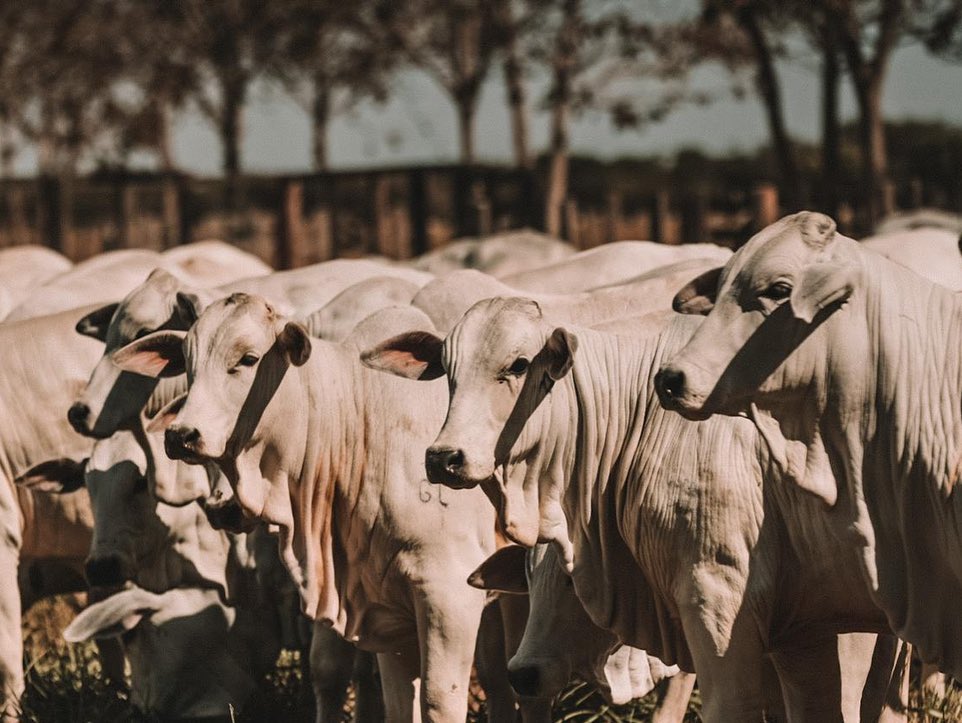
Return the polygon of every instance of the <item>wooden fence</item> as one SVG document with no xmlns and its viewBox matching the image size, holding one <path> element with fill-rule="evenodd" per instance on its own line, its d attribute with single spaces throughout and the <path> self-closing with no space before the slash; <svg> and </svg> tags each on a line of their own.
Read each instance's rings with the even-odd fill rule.
<svg viewBox="0 0 962 723">
<path fill-rule="evenodd" d="M 537 175 L 501 167 L 440 166 L 291 176 L 246 176 L 229 197 L 223 180 L 157 175 L 93 176 L 70 181 L 47 178 L 0 181 L 0 246 L 44 242 L 77 261 L 109 249 L 139 247 L 159 250 L 197 239 L 220 238 L 254 253 L 278 268 L 289 268 L 337 257 L 379 254 L 400 260 L 437 248 L 454 237 L 480 235 L 517 227 L 541 227 L 544 190 Z M 564 209 L 565 237 L 581 249 L 620 239 L 649 239 L 667 243 L 714 241 L 734 246 L 781 214 L 777 189 L 768 183 L 751 188 L 729 190 L 723 199 L 697 194 L 671 196 L 666 190 L 647 195 L 611 191 L 601 203 L 569 198 Z M 847 222 L 844 210 L 839 219 L 843 228 Z"/>
</svg>

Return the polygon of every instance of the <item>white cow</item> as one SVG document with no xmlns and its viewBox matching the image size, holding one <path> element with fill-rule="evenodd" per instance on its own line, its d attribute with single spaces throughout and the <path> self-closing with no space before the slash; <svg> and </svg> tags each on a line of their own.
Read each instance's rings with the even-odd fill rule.
<svg viewBox="0 0 962 723">
<path fill-rule="evenodd" d="M 245 291 L 261 294 L 290 313 L 306 315 L 320 308 L 342 291 L 365 278 L 386 276 L 403 279 L 419 286 L 431 279 L 429 275 L 401 267 L 393 267 L 365 260 L 337 260 L 303 268 L 235 282 L 215 289 L 194 288 L 177 277 L 162 270 L 155 271 L 118 304 L 109 304 L 85 316 L 77 325 L 77 332 L 105 342 L 103 354 L 69 412 L 71 423 L 80 433 L 101 439 L 120 429 L 131 429 L 136 424 L 137 416 L 155 389 L 155 381 L 121 372 L 111 361 L 111 355 L 122 346 L 145 334 L 162 328 L 187 329 L 208 303 L 236 291 Z"/>
<path fill-rule="evenodd" d="M 563 569 L 552 546 L 541 544 L 530 550 L 516 545 L 501 548 L 479 566 L 469 579 L 471 585 L 488 590 L 529 597 L 529 613 L 520 646 L 509 662 L 509 677 L 515 690 L 523 696 L 551 700 L 561 693 L 574 675 L 598 688 L 611 703 L 621 705 L 646 695 L 662 681 L 671 678 L 653 717 L 655 723 L 683 722 L 695 678 L 693 674 L 681 673 L 676 666 L 668 666 L 638 649 L 621 645 L 613 634 L 594 625 L 575 594 L 570 576 Z"/>
<path fill-rule="evenodd" d="M 65 459 L 79 461 L 89 455 L 90 441 L 73 432 L 62 413 L 93 368 L 99 353 L 99 344 L 71 332 L 83 309 L 17 323 L 0 324 L 0 443 L 0 610 L 0 686 L 6 707 L 23 689 L 21 624 L 21 610 L 17 587 L 18 563 L 39 559 L 66 559 L 80 572 L 89 546 L 93 522 L 86 493 L 82 491 L 62 497 L 15 488 L 14 480 L 36 464 Z"/>
<path fill-rule="evenodd" d="M 278 527 L 281 556 L 300 589 L 304 611 L 314 619 L 329 622 L 363 648 L 377 652 L 389 720 L 413 720 L 419 707 L 424 720 L 462 721 L 466 713 L 468 685 L 484 594 L 467 586 L 467 575 L 494 550 L 494 515 L 477 493 L 453 496 L 424 481 L 422 451 L 441 420 L 444 402 L 443 384 L 425 388 L 364 369 L 358 361 L 356 343 L 409 327 L 412 309 L 398 311 L 404 324 L 389 314 L 367 320 L 351 339 L 340 345 L 311 339 L 302 327 L 279 316 L 264 299 L 241 293 L 211 304 L 188 332 L 158 331 L 114 353 L 114 361 L 130 372 L 158 374 L 187 368 L 191 386 L 186 401 L 167 433 L 167 451 L 192 461 L 217 459 L 245 512 Z M 413 317 L 428 327 L 429 321 L 418 313 Z"/>
<path fill-rule="evenodd" d="M 708 318 L 685 347 L 667 358 L 656 383 L 663 404 L 691 418 L 748 412 L 788 481 L 807 495 L 785 514 L 805 518 L 815 509 L 836 523 L 825 532 L 857 553 L 863 580 L 898 635 L 914 644 L 923 658 L 955 676 L 962 676 L 962 621 L 953 607 L 962 594 L 962 537 L 959 533 L 960 498 L 954 495 L 962 449 L 962 355 L 956 342 L 962 326 L 962 298 L 838 234 L 833 220 L 823 214 L 804 212 L 784 218 L 758 233 L 723 268 L 692 283 L 680 292 L 675 304 L 680 311 L 708 313 Z"/>
<path fill-rule="evenodd" d="M 962 255 L 959 248 L 959 233 L 937 228 L 923 228 L 876 235 L 862 240 L 862 245 L 912 270 L 918 274 L 953 291 L 962 291 Z"/>
<path fill-rule="evenodd" d="M 345 289 L 323 306 L 304 319 L 304 324 L 311 335 L 333 341 L 340 341 L 348 337 L 357 324 L 372 314 L 385 307 L 410 304 L 421 287 L 407 279 L 381 276 L 375 276 L 359 282 Z"/>
<path fill-rule="evenodd" d="M 534 299 L 556 317 L 587 325 L 618 318 L 637 316 L 652 311 L 667 309 L 680 281 L 698 273 L 697 269 L 707 270 L 718 265 L 710 259 L 690 259 L 650 271 L 617 284 L 569 294 L 550 294 L 534 295 Z M 473 270 L 465 270 L 451 273 L 426 284 L 411 301 L 413 305 L 428 314 L 437 329 L 444 332 L 450 330 L 472 304 L 486 298 L 517 295 L 518 291 L 491 277 Z M 600 276 L 595 279 L 600 283 L 608 283 Z"/>
<path fill-rule="evenodd" d="M 509 287 L 531 294 L 573 293 L 625 281 L 662 267 L 690 260 L 713 260 L 720 264 L 725 263 L 732 253 L 729 249 L 709 243 L 702 243 L 677 246 L 645 241 L 618 241 L 572 255 L 553 264 L 508 275 L 498 275 L 501 281 Z"/>
<path fill-rule="evenodd" d="M 225 242 L 214 240 L 205 240 L 173 247 L 161 253 L 161 267 L 175 270 L 193 281 L 206 287 L 213 287 L 241 279 L 264 275 L 274 272 L 273 268 L 258 257 Z"/>
<path fill-rule="evenodd" d="M 199 505 L 175 507 L 157 502 L 148 491 L 146 461 L 140 445 L 131 432 L 120 432 L 95 444 L 87 464 L 46 464 L 25 474 L 22 482 L 64 492 L 87 487 L 96 521 L 85 573 L 89 584 L 115 592 L 126 583 L 161 597 L 132 596 L 131 600 L 150 599 L 160 612 L 180 604 L 181 598 L 167 594 L 175 588 L 220 589 L 223 602 L 247 615 L 256 611 L 260 625 L 268 627 L 268 641 L 279 640 L 285 648 L 308 650 L 295 589 L 276 557 L 276 544 L 262 533 L 232 536 L 213 528 Z M 245 684 L 233 692 L 231 703 L 239 711 L 256 688 L 258 678 L 273 667 L 278 649 L 275 642 L 240 659 L 225 659 L 218 666 L 200 671 L 186 658 L 180 667 L 165 659 L 169 650 L 184 650 L 191 644 L 228 651 L 238 632 L 231 630 L 225 639 L 222 628 L 207 629 L 198 625 L 169 626 L 163 633 L 169 638 L 163 646 L 144 643 L 151 640 L 148 623 L 137 629 L 140 641 L 125 640 L 132 658 L 132 698 L 146 712 L 164 717 L 176 717 L 188 711 L 223 709 L 219 681 L 207 678 L 223 673 L 223 665 L 233 666 L 237 678 Z M 355 664 L 354 647 L 322 626 L 316 626 L 310 644 L 310 674 L 317 700 L 317 722 L 339 721 Z M 207 469 L 163 459 L 167 474 L 178 477 L 181 484 L 196 487 L 209 483 L 194 478 L 208 476 Z M 104 622 L 103 611 L 124 610 L 115 603 L 97 602 L 97 626 L 69 633 L 76 638 L 111 636 L 115 631 Z M 364 679 L 357 693 L 358 705 L 371 707 L 372 683 Z M 371 665 L 370 659 L 357 660 L 359 670 Z M 237 576 L 238 567 L 251 568 L 245 576 Z M 172 639 L 182 634 L 190 635 L 189 641 Z M 236 612 L 224 607 L 223 614 L 229 617 Z M 358 720 L 376 720 L 369 713 Z M 163 677 L 150 672 L 162 668 Z"/>
<path fill-rule="evenodd" d="M 785 521 L 773 496 L 766 498 L 760 482 L 773 472 L 769 454 L 748 420 L 721 418 L 698 425 L 662 411 L 649 390 L 661 357 L 686 342 L 697 323 L 674 322 L 662 334 L 636 338 L 553 324 L 533 301 L 520 299 L 493 299 L 477 303 L 443 341 L 427 333 L 402 334 L 363 354 L 367 364 L 413 378 L 449 377 L 450 403 L 444 426 L 425 456 L 429 479 L 460 489 L 481 486 L 495 505 L 507 536 L 523 545 L 554 541 L 572 575 L 577 593 L 592 619 L 624 641 L 698 673 L 706 721 L 759 720 L 764 706 L 764 657 L 772 656 L 791 720 L 858 720 L 858 709 L 843 710 L 836 633 L 846 629 L 886 632 L 886 621 L 863 587 L 851 583 L 859 562 L 852 549 L 825 535 L 831 526 L 823 514 Z"/>
<path fill-rule="evenodd" d="M 33 288 L 70 269 L 72 264 L 66 257 L 46 247 L 35 245 L 23 245 L 0 250 L 0 319 L 4 318 L 30 293 Z"/>
<path fill-rule="evenodd" d="M 498 234 L 480 239 L 469 238 L 452 241 L 441 248 L 424 254 L 409 262 L 411 267 L 433 274 L 439 275 L 466 268 L 475 269 L 496 276 L 505 275 L 552 264 L 574 253 L 576 249 L 570 244 L 528 229 Z"/>
</svg>

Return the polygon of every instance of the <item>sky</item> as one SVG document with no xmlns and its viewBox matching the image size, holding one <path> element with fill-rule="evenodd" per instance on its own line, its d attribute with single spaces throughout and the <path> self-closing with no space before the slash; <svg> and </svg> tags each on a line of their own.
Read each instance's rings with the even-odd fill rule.
<svg viewBox="0 0 962 723">
<path fill-rule="evenodd" d="M 431 78 L 411 70 L 397 75 L 387 104 L 366 103 L 332 120 L 329 136 L 329 158 L 332 169 L 342 169 L 456 161 L 457 155 L 457 131 L 454 107 Z M 726 93 L 724 98 L 704 107 L 683 107 L 658 124 L 627 131 L 616 131 L 600 113 L 589 114 L 574 120 L 571 134 L 573 151 L 603 158 L 646 155 L 669 155 L 682 148 L 696 148 L 716 154 L 753 149 L 769 140 L 762 108 L 753 93 L 740 102 Z M 245 170 L 253 172 L 304 172 L 311 169 L 309 118 L 303 107 L 279 90 L 258 84 L 246 110 L 242 160 Z M 884 93 L 884 109 L 887 119 L 938 119 L 962 125 L 962 65 L 951 65 L 929 56 L 918 44 L 900 48 L 893 57 Z M 786 114 L 791 134 L 811 141 L 819 136 L 819 84 L 817 59 L 813 56 L 780 63 Z M 476 144 L 480 161 L 507 162 L 511 159 L 510 127 L 500 67 L 495 65 L 484 87 L 478 113 Z M 212 176 L 219 172 L 221 151 L 218 138 L 206 119 L 197 112 L 188 110 L 176 119 L 174 142 L 176 162 L 186 171 Z M 531 147 L 539 152 L 547 147 L 549 117 L 538 109 L 546 87 L 544 78 L 530 78 Z M 731 86 L 731 77 L 724 68 L 708 66 L 694 73 L 693 86 L 720 93 Z M 35 156 L 26 151 L 17 158 L 17 171 L 28 175 L 35 170 Z M 856 107 L 846 78 L 843 87 L 843 115 L 852 118 Z"/>
</svg>

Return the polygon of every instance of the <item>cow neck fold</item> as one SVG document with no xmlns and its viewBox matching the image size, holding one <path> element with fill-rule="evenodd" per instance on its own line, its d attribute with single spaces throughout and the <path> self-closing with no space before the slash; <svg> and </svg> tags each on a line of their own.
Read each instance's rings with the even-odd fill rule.
<svg viewBox="0 0 962 723">
<path fill-rule="evenodd" d="M 864 254 L 865 294 L 857 302 L 855 322 L 866 325 L 870 358 L 859 365 L 833 366 L 829 391 L 838 400 L 827 410 L 839 444 L 837 460 L 856 502 L 856 528 L 864 531 L 867 542 L 864 555 L 866 576 L 895 633 L 917 645 L 924 659 L 942 662 L 941 669 L 955 676 L 962 675 L 962 654 L 952 644 L 962 638 L 962 622 L 955 608 L 962 594 L 962 500 L 957 489 L 962 473 L 962 298 L 885 259 Z"/>
<path fill-rule="evenodd" d="M 306 422 L 301 433 L 295 419 L 277 429 L 275 443 L 289 475 L 289 493 L 294 522 L 294 552 L 308 588 L 308 607 L 316 606 L 314 617 L 330 621 L 340 631 L 344 631 L 348 613 L 345 606 L 339 561 L 344 558 L 341 540 L 345 534 L 339 528 L 339 512 L 348 510 L 359 493 L 364 467 L 366 436 L 363 426 L 364 389 L 361 383 L 359 366 L 348 351 L 334 344 L 313 340 L 313 354 L 303 368 L 289 367 L 287 375 L 296 384 L 285 383 L 280 386 L 283 392 L 275 402 L 282 405 L 280 409 L 296 409 L 299 405 L 292 395 L 306 402 Z M 294 440 L 302 435 L 303 443 Z"/>
<path fill-rule="evenodd" d="M 650 388 L 650 378 L 657 367 L 659 336 L 637 339 L 577 329 L 578 348 L 571 371 L 551 391 L 551 430 L 541 472 L 551 480 L 551 487 L 560 488 L 574 560 L 573 574 L 578 594 L 596 625 L 612 630 L 627 643 L 650 650 L 665 660 L 692 666 L 690 653 L 662 597 L 654 592 L 657 582 L 649 577 L 650 569 L 641 574 L 631 538 L 624 535 L 626 504 L 630 507 L 646 497 L 645 479 L 638 480 L 639 489 L 628 492 L 625 484 L 636 462 L 641 435 L 652 403 L 657 405 Z"/>
</svg>

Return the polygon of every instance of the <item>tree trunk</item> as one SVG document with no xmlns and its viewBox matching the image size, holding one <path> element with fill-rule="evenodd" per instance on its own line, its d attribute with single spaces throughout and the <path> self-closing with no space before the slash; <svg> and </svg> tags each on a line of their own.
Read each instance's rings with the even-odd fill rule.
<svg viewBox="0 0 962 723">
<path fill-rule="evenodd" d="M 475 164 L 474 130 L 477 93 L 461 93 L 456 100 L 457 104 L 459 128 L 460 156 L 461 164 L 469 166 Z"/>
<path fill-rule="evenodd" d="M 852 75 L 860 112 L 859 129 L 859 142 L 862 159 L 862 184 L 866 195 L 865 204 L 868 225 L 873 226 L 880 218 L 883 211 L 882 203 L 883 185 L 887 177 L 887 157 L 885 145 L 884 122 L 881 109 L 882 89 L 880 79 L 861 81 Z"/>
<path fill-rule="evenodd" d="M 528 148 L 528 120 L 526 104 L 526 95 L 520 65 L 517 59 L 509 57 L 505 62 L 504 68 L 511 119 L 515 164 L 517 168 L 528 169 L 532 166 Z"/>
<path fill-rule="evenodd" d="M 226 202 L 229 210 L 236 210 L 238 203 L 238 181 L 240 174 L 240 148 L 243 130 L 243 114 L 245 102 L 246 83 L 237 79 L 231 79 L 222 83 L 222 102 L 220 122 L 220 129 L 223 152 L 223 169 L 227 189 Z"/>
<path fill-rule="evenodd" d="M 5 122 L 0 121 L 0 178 L 6 179 L 13 177 L 14 163 L 16 152 L 13 140 L 10 125 Z"/>
<path fill-rule="evenodd" d="M 757 63 L 757 74 L 756 79 L 758 90 L 764 105 L 781 178 L 782 191 L 786 206 L 792 210 L 796 210 L 800 201 L 800 182 L 792 144 L 787 131 L 782 107 L 781 90 L 771 50 L 756 16 L 750 8 L 745 8 L 738 13 L 739 22 L 745 30 L 751 42 Z"/>
<path fill-rule="evenodd" d="M 840 158 L 839 85 L 841 74 L 837 41 L 831 23 L 827 22 L 821 31 L 823 50 L 822 85 L 822 200 L 823 210 L 833 217 L 837 216 L 839 204 L 838 183 L 838 175 L 841 169 Z"/>
<path fill-rule="evenodd" d="M 528 121 L 526 103 L 526 94 L 521 61 L 518 54 L 516 31 L 513 17 L 510 16 L 510 3 L 505 3 L 502 20 L 504 31 L 504 59 L 503 68 L 511 121 L 515 163 L 518 169 L 528 169 L 531 165 L 528 147 Z"/>
<path fill-rule="evenodd" d="M 568 129 L 570 110 L 570 80 L 566 69 L 557 69 L 555 84 L 556 95 L 552 105 L 552 122 L 550 146 L 550 162 L 544 224 L 546 233 L 555 238 L 562 238 L 562 214 L 568 191 L 569 145 Z"/>
<path fill-rule="evenodd" d="M 158 121 L 157 152 L 161 171 L 165 174 L 169 174 L 175 170 L 175 165 L 172 140 L 172 113 L 169 104 L 164 100 L 160 100 L 157 107 Z"/>
<path fill-rule="evenodd" d="M 326 76 L 322 73 L 317 73 L 314 78 L 313 87 L 312 112 L 312 149 L 314 170 L 318 172 L 326 171 L 328 167 L 327 141 L 328 125 L 330 114 L 330 86 Z"/>
<path fill-rule="evenodd" d="M 569 145 L 569 118 L 571 109 L 573 73 L 580 40 L 581 0 L 565 0 L 563 6 L 564 19 L 557 35 L 554 60 L 554 83 L 551 91 L 552 119 L 550 146 L 550 164 L 545 209 L 545 231 L 552 236 L 562 238 L 562 215 L 568 191 Z"/>
</svg>

